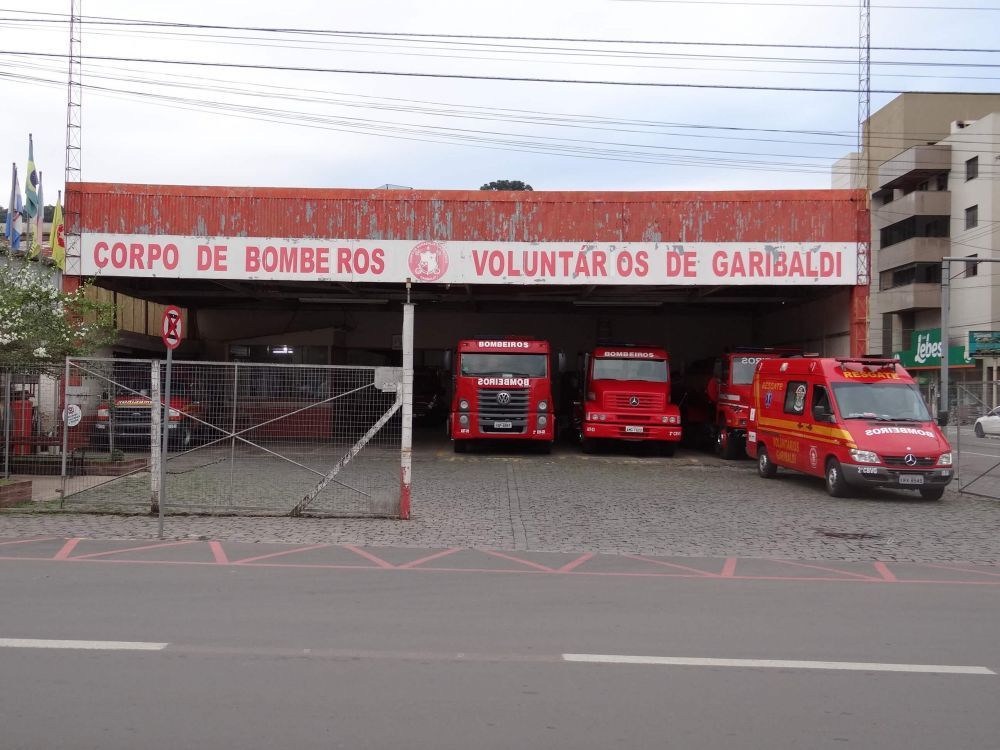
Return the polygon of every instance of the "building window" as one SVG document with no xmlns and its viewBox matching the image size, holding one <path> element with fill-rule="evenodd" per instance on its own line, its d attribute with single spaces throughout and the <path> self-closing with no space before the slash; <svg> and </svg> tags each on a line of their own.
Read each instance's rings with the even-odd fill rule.
<svg viewBox="0 0 1000 750">
<path fill-rule="evenodd" d="M 978 275 L 978 261 L 971 262 L 965 262 L 965 278 L 974 277 Z M 969 256 L 965 256 L 968 258 L 977 258 L 979 254 L 974 254 Z"/>
<path fill-rule="evenodd" d="M 978 156 L 966 160 L 966 181 L 974 179 L 978 176 L 978 169 L 979 163 Z"/>
<path fill-rule="evenodd" d="M 965 228 L 966 230 L 974 228 L 978 225 L 978 204 L 965 209 Z"/>
<path fill-rule="evenodd" d="M 936 189 L 939 191 L 946 191 L 948 187 L 948 173 L 943 173 L 936 176 Z"/>
<path fill-rule="evenodd" d="M 883 291 L 916 283 L 927 284 L 941 284 L 941 263 L 913 263 L 885 271 L 880 274 L 880 290 Z"/>
</svg>

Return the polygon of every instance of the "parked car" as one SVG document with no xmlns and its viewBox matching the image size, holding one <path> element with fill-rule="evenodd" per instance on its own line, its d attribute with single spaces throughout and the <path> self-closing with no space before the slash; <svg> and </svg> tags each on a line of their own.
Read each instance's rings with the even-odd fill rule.
<svg viewBox="0 0 1000 750">
<path fill-rule="evenodd" d="M 1000 434 L 1000 407 L 997 407 L 975 421 L 974 430 L 977 437 L 983 438 L 989 435 L 996 435 Z"/>
</svg>

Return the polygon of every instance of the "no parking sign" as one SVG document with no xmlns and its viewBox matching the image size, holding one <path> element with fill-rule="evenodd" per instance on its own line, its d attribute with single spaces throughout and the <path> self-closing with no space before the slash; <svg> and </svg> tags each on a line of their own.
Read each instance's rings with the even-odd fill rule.
<svg viewBox="0 0 1000 750">
<path fill-rule="evenodd" d="M 167 306 L 164 311 L 161 324 L 161 335 L 164 343 L 168 350 L 174 350 L 179 346 L 183 338 L 183 320 L 181 310 L 175 306 Z"/>
</svg>

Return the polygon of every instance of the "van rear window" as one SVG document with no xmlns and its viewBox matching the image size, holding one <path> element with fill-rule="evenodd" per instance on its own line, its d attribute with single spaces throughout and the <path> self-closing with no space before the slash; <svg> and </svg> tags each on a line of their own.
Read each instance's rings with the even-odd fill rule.
<svg viewBox="0 0 1000 750">
<path fill-rule="evenodd" d="M 802 381 L 790 381 L 786 387 L 784 406 L 784 411 L 791 414 L 800 415 L 804 413 L 807 390 L 807 384 Z"/>
</svg>

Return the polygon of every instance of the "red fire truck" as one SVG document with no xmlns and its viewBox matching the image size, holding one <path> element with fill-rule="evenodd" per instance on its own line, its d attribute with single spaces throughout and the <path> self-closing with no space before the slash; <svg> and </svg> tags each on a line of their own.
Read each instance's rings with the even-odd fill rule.
<svg viewBox="0 0 1000 750">
<path fill-rule="evenodd" d="M 672 455 L 682 435 L 679 407 L 670 403 L 670 382 L 669 357 L 665 349 L 627 345 L 599 347 L 584 358 L 583 399 L 576 416 L 578 432 L 584 452 L 594 452 L 600 440 L 641 441 L 657 445 L 664 455 Z"/>
<path fill-rule="evenodd" d="M 503 338 L 459 341 L 454 359 L 453 390 L 448 426 L 456 454 L 466 452 L 473 441 L 489 439 L 532 441 L 541 452 L 548 453 L 556 436 L 552 386 L 552 358 L 549 343 L 541 340 Z"/>
<path fill-rule="evenodd" d="M 753 376 L 758 363 L 764 359 L 792 356 L 799 353 L 797 350 L 756 347 L 740 347 L 707 361 L 711 368 L 695 366 L 686 380 L 684 419 L 685 429 L 696 444 L 702 447 L 712 446 L 718 455 L 729 461 L 745 456 L 746 435 Z"/>
</svg>

